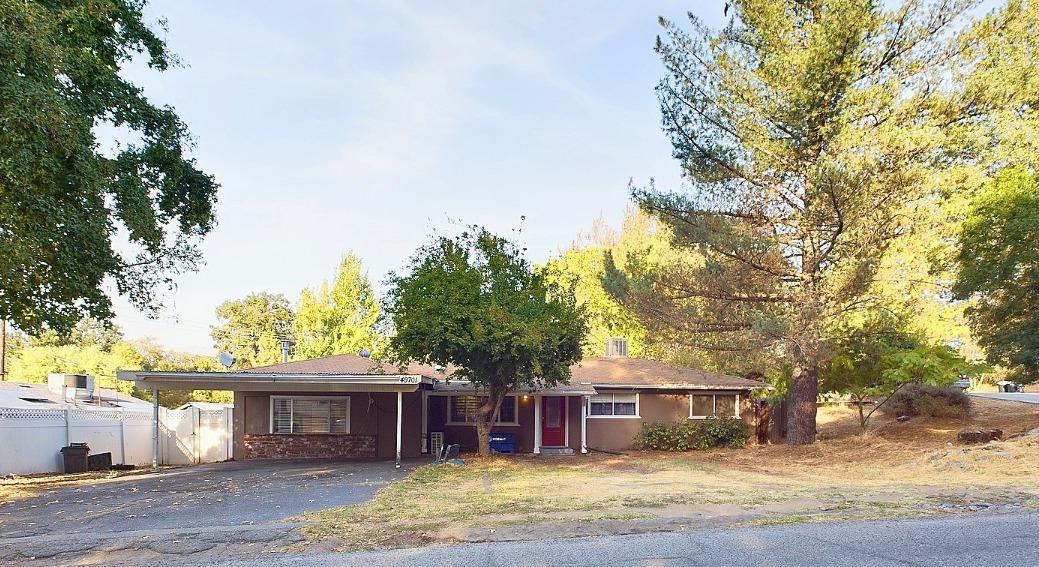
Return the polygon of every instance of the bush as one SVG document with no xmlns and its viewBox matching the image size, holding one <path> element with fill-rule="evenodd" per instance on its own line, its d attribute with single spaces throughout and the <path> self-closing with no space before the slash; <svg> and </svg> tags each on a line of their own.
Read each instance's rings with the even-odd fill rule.
<svg viewBox="0 0 1039 567">
<path fill-rule="evenodd" d="M 749 436 L 747 428 L 742 420 L 735 418 L 718 419 L 710 418 L 705 420 L 693 420 L 671 424 L 656 423 L 652 424 L 644 424 L 642 430 L 636 435 L 634 443 L 637 448 L 678 452 L 694 450 L 703 450 L 714 447 L 740 448 L 745 446 Z"/>
<path fill-rule="evenodd" d="M 971 409 L 971 401 L 968 395 L 958 388 L 910 384 L 897 391 L 880 409 L 885 413 L 896 416 L 958 417 L 962 418 L 969 416 Z"/>
</svg>

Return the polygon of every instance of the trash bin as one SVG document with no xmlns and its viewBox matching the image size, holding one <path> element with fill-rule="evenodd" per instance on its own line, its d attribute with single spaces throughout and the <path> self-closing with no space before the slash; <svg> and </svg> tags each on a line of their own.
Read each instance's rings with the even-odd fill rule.
<svg viewBox="0 0 1039 567">
<path fill-rule="evenodd" d="M 492 432 L 490 436 L 490 448 L 492 452 L 499 453 L 515 453 L 515 433 L 511 432 Z"/>
<path fill-rule="evenodd" d="M 88 456 L 90 449 L 86 443 L 71 443 L 70 445 L 62 448 L 61 453 L 63 454 L 64 468 L 64 473 L 76 473 L 88 471 Z"/>
</svg>

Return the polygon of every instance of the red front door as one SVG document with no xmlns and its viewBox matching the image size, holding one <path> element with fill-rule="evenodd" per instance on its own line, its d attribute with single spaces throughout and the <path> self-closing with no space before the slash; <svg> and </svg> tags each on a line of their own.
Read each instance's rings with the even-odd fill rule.
<svg viewBox="0 0 1039 567">
<path fill-rule="evenodd" d="M 566 445 L 566 398 L 562 396 L 547 396 L 542 398 L 542 446 L 551 447 L 561 447 Z"/>
</svg>

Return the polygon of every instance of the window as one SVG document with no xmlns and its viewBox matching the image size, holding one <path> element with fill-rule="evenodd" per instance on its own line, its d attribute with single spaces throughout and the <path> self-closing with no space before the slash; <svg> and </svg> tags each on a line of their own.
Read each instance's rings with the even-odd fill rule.
<svg viewBox="0 0 1039 567">
<path fill-rule="evenodd" d="M 712 417 L 720 417 L 724 418 L 733 417 L 740 417 L 738 411 L 739 401 L 738 394 L 690 394 L 690 412 L 689 417 L 692 419 L 702 419 Z"/>
<path fill-rule="evenodd" d="M 310 396 L 296 397 L 271 396 L 271 432 L 282 434 L 300 434 L 317 433 L 348 434 L 350 430 L 350 398 L 341 396 L 331 397 Z"/>
<path fill-rule="evenodd" d="M 486 397 L 471 396 L 450 396 L 448 407 L 448 424 L 466 424 L 475 423 L 479 406 Z M 517 396 L 506 396 L 502 403 L 499 414 L 499 419 L 494 423 L 517 425 Z"/>
<path fill-rule="evenodd" d="M 589 397 L 588 413 L 589 417 L 639 417 L 638 406 L 638 393 L 618 393 L 614 394 L 602 394 Z"/>
</svg>

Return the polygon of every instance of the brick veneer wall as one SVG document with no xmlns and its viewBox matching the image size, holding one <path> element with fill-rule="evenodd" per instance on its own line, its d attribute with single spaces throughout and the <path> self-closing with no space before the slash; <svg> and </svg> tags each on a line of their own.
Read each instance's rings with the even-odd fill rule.
<svg viewBox="0 0 1039 567">
<path fill-rule="evenodd" d="M 332 457 L 376 457 L 376 437 L 367 435 L 315 434 L 245 434 L 244 439 L 245 459 L 275 458 L 309 458 Z"/>
</svg>

